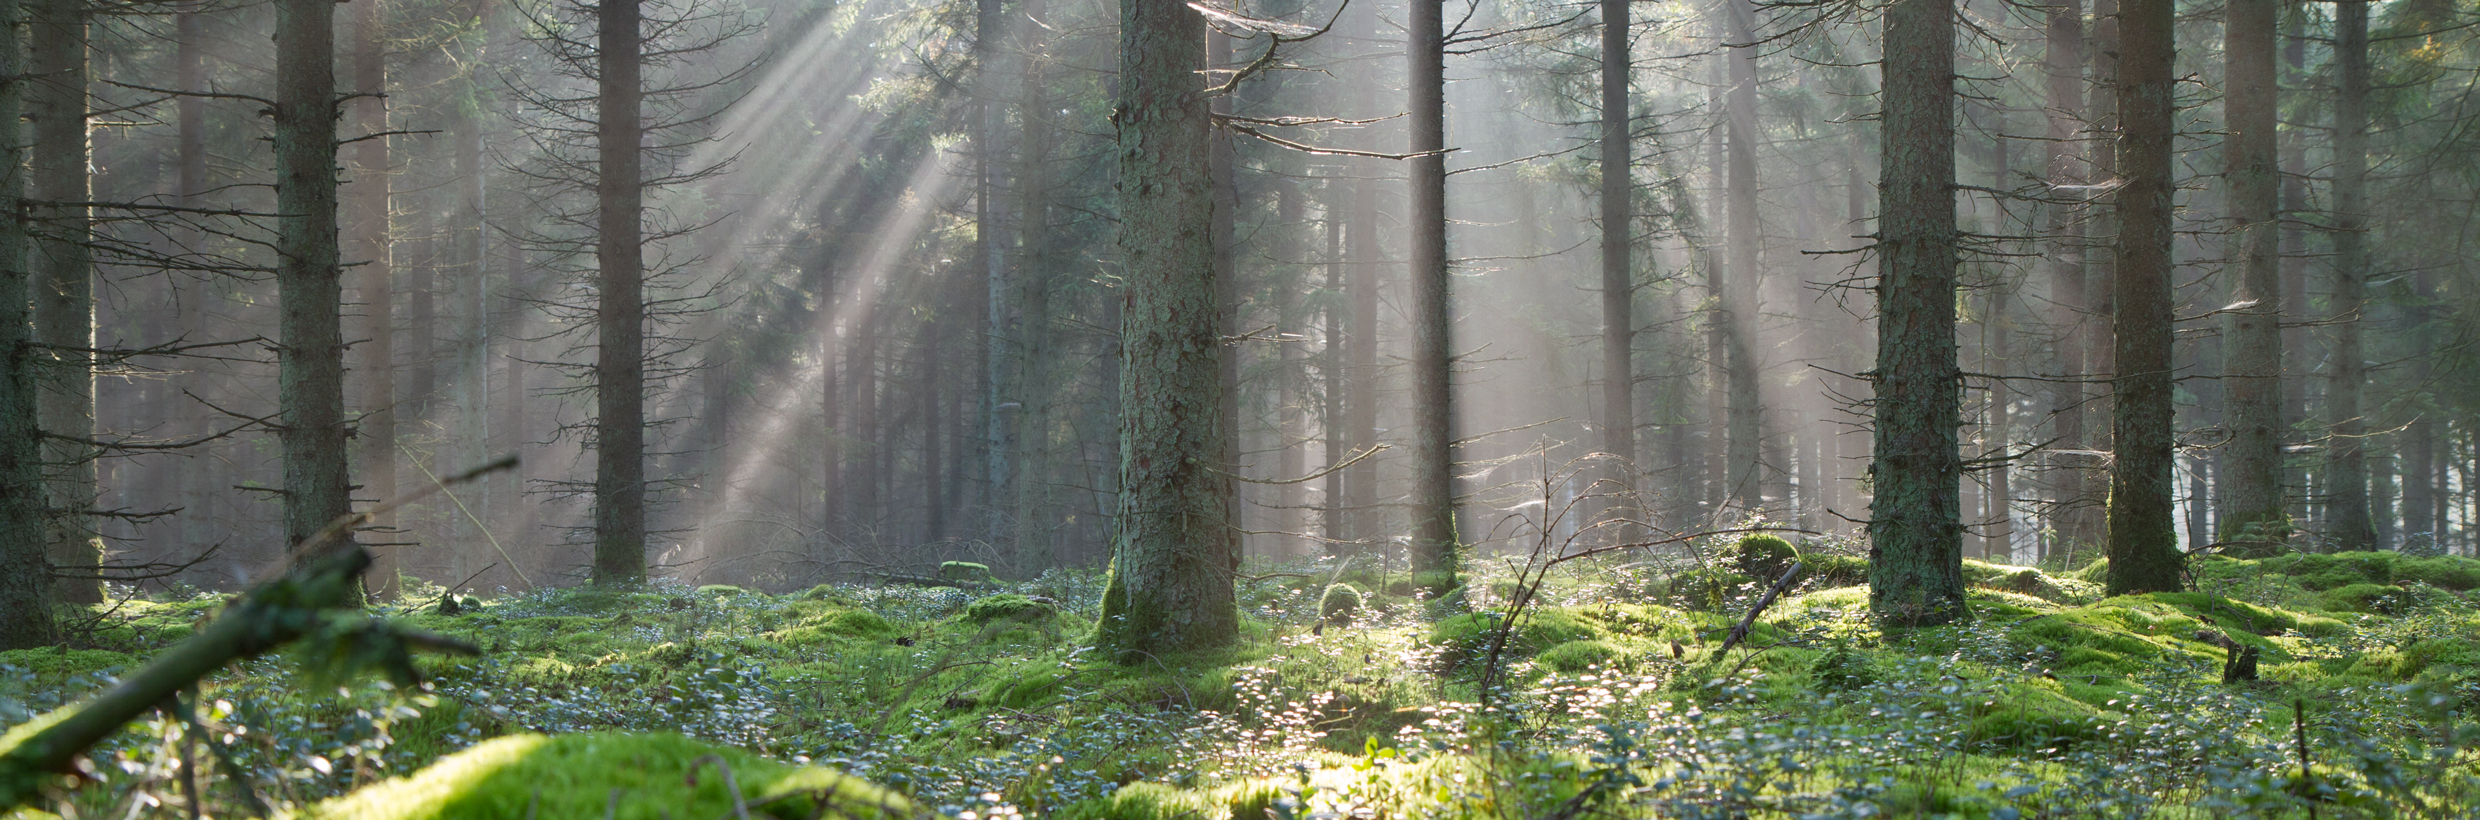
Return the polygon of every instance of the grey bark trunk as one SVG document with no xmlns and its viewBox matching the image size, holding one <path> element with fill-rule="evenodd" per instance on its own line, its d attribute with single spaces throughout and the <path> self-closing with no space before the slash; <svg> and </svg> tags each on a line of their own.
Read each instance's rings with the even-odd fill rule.
<svg viewBox="0 0 2480 820">
<path fill-rule="evenodd" d="M 1624 515 L 1623 505 L 1632 502 L 1638 473 L 1633 400 L 1633 237 L 1631 121 L 1629 97 L 1631 68 L 1629 0 L 1601 0 L 1601 119 L 1599 136 L 1601 247 L 1602 370 L 1603 374 L 1602 449 L 1614 459 L 1604 475 L 1620 498 L 1613 511 Z M 1620 541 L 1634 540 L 1627 532 L 1615 531 L 1610 535 Z"/>
<path fill-rule="evenodd" d="M 641 37 L 639 0 L 604 0 L 598 7 L 598 231 L 596 253 L 598 272 L 596 398 L 593 584 L 604 586 L 630 586 L 645 581 L 644 382 L 644 340 L 643 259 L 640 239 L 643 203 L 640 144 L 642 137 Z"/>
<path fill-rule="evenodd" d="M 1239 546 L 1227 519 L 1230 483 L 1211 467 L 1225 452 L 1219 379 L 1212 185 L 1207 166 L 1212 127 L 1203 82 L 1205 27 L 1202 16 L 1183 4 L 1121 0 L 1120 99 L 1114 118 L 1118 129 L 1121 251 L 1127 284 L 1121 336 L 1120 508 L 1096 645 L 1114 657 L 1225 645 L 1237 638 L 1238 618 L 1233 586 Z"/>
<path fill-rule="evenodd" d="M 1957 242 L 1954 151 L 1954 8 L 1950 0 L 1893 0 L 1884 17 L 1883 101 L 1879 223 L 1879 344 L 1875 369 L 1874 455 L 1870 470 L 1875 486 L 1868 529 L 1871 540 L 1870 609 L 1879 618 L 1902 625 L 1939 624 L 1966 617 L 1961 569 L 1959 398 L 1961 377 L 1956 343 Z"/>
<path fill-rule="evenodd" d="M 37 422 L 38 387 L 31 334 L 33 283 L 29 237 L 24 221 L 0 219 L 0 649 L 26 649 L 49 645 L 58 639 L 53 610 L 55 591 L 44 533 L 45 490 Z M 0 209 L 17 214 L 27 186 L 20 123 L 27 83 L 0 83 L 0 132 L 9 138 L 0 141 Z M 20 37 L 0 35 L 0 76 L 17 77 L 28 72 Z M 0 32 L 17 32 L 26 19 L 26 1 L 0 2 Z"/>
<path fill-rule="evenodd" d="M 2278 0 L 2227 0 L 2224 53 L 2226 62 L 2224 180 L 2230 220 L 2229 263 L 2233 310 L 2225 316 L 2223 332 L 2225 407 L 2229 439 L 2221 453 L 2218 539 L 2264 554 L 2286 539 L 2288 530 L 2281 471 L 2283 345 L 2279 327 L 2284 301 L 2280 263 L 2280 175 L 2277 166 L 2275 52 Z"/>
<path fill-rule="evenodd" d="M 361 264 L 358 289 L 365 321 L 360 345 L 363 413 L 356 433 L 361 445 L 364 494 L 383 503 L 396 498 L 396 420 L 390 210 L 389 144 L 387 138 L 369 138 L 356 143 L 347 168 L 352 184 L 346 191 L 344 229 L 349 243 L 343 256 Z M 386 93 L 384 10 L 381 0 L 361 0 L 353 5 L 351 65 L 355 92 L 374 95 Z M 389 115 L 384 97 L 364 96 L 349 102 L 347 114 L 358 136 L 388 131 Z M 373 564 L 366 580 L 376 595 L 390 598 L 396 591 L 400 565 L 397 546 L 372 547 Z M 393 511 L 371 520 L 370 527 L 382 533 L 393 532 L 396 523 Z"/>
<path fill-rule="evenodd" d="M 46 238 L 36 241 L 34 261 L 38 277 L 34 320 L 38 342 L 49 346 L 38 409 L 41 429 L 62 438 L 46 438 L 44 447 L 51 518 L 47 536 L 53 566 L 67 574 L 87 576 L 58 578 L 58 595 L 63 603 L 92 604 L 104 600 L 102 582 L 94 577 L 101 560 L 98 522 L 88 514 L 99 501 L 98 451 L 86 443 L 96 432 L 95 382 L 91 350 L 95 345 L 95 278 L 90 243 L 92 215 L 87 205 L 49 204 L 31 212 L 43 225 Z M 32 198 L 41 203 L 89 202 L 87 106 L 87 14 L 82 0 L 39 0 L 32 5 L 29 54 L 33 79 L 26 92 L 26 112 L 32 124 Z"/>
<path fill-rule="evenodd" d="M 350 512 L 341 315 L 342 273 L 339 248 L 334 19 L 335 4 L 329 0 L 282 0 L 276 5 L 278 50 L 275 146 L 278 175 L 279 410 L 286 542 L 296 545 L 310 538 L 328 523 Z M 358 548 L 347 538 L 336 540 L 301 560 L 314 563 L 326 554 Z"/>
<path fill-rule="evenodd" d="M 1456 530 L 1453 480 L 1452 319 L 1449 303 L 1451 278 L 1446 236 L 1443 0 L 1412 0 L 1409 11 L 1409 67 L 1407 76 L 1409 152 L 1419 155 L 1408 162 L 1411 197 L 1408 266 L 1410 293 L 1407 321 L 1411 326 L 1411 411 L 1410 562 L 1417 583 L 1439 594 L 1457 585 L 1459 536 Z"/>
<path fill-rule="evenodd" d="M 1725 0 L 1726 32 L 1731 46 L 1726 49 L 1727 92 L 1725 125 L 1727 174 L 1726 211 L 1726 277 L 1721 294 L 1726 337 L 1728 392 L 1727 501 L 1738 512 L 1760 511 L 1766 503 L 1764 490 L 1769 481 L 1761 455 L 1764 411 L 1755 338 L 1761 315 L 1759 296 L 1762 229 L 1757 207 L 1759 181 L 1755 158 L 1757 93 L 1753 54 L 1753 10 L 1747 0 Z"/>
<path fill-rule="evenodd" d="M 2333 117 L 2335 162 L 2332 226 L 2334 247 L 2332 363 L 2326 389 L 2326 412 L 2329 422 L 2325 531 L 2331 548 L 2338 551 L 2367 550 L 2377 544 L 2369 494 L 2365 439 L 2367 428 L 2361 409 L 2361 390 L 2368 377 L 2361 337 L 2361 323 L 2370 258 L 2366 248 L 2367 135 L 2367 101 L 2371 83 L 2368 56 L 2368 3 L 2364 0 L 2343 0 L 2336 5 L 2336 58 L 2338 81 Z"/>
<path fill-rule="evenodd" d="M 2085 249 L 2080 203 L 2067 196 L 2056 196 L 2044 206 L 2047 210 L 2048 266 L 2052 296 L 2065 323 L 2055 348 L 2057 381 L 2051 385 L 2050 419 L 2056 449 L 2073 452 L 2087 448 L 2083 422 L 2085 390 L 2076 380 L 2089 371 L 2085 356 L 2087 317 Z M 2084 35 L 2081 0 L 2065 0 L 2048 13 L 2044 67 L 2047 83 L 2047 178 L 2053 187 L 2070 188 L 2086 183 L 2081 131 L 2084 127 Z M 2050 485 L 2052 529 L 2057 533 L 2059 556 L 2071 559 L 2077 539 L 2075 524 L 2085 502 L 2085 473 L 2082 456 L 2050 455 L 2044 481 Z M 2050 559 L 2050 549 L 2045 546 L 2039 559 Z"/>
<path fill-rule="evenodd" d="M 2114 359 L 2111 490 L 2108 512 L 2108 588 L 2111 595 L 2180 590 L 2183 557 L 2178 550 L 2174 497 L 2173 360 L 2173 264 L 2174 12 L 2173 0 L 2122 0 L 2119 19 L 2122 37 L 2117 87 L 2120 173 L 2124 183 L 2115 194 L 2118 231 L 2113 296 Z"/>
</svg>

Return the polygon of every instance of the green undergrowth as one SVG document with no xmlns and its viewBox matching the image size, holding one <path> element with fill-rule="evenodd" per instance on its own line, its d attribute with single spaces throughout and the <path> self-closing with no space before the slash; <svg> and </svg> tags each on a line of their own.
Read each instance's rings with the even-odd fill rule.
<svg viewBox="0 0 2480 820">
<path fill-rule="evenodd" d="M 822 768 L 788 765 L 740 750 L 664 733 L 631 734 L 598 732 L 551 737 L 528 733 L 499 737 L 446 757 L 412 775 L 388 780 L 313 806 L 297 816 L 304 820 L 448 820 L 539 817 L 599 817 L 638 820 L 740 816 L 794 819 L 832 816 L 857 820 L 892 820 L 932 817 L 931 813 L 904 797 L 861 780 Z"/>
<path fill-rule="evenodd" d="M 197 696 L 210 801 L 238 815 L 252 802 L 305 817 L 601 816 L 618 781 L 651 783 L 615 816 L 728 816 L 717 780 L 686 786 L 687 762 L 720 753 L 750 799 L 832 783 L 876 784 L 935 813 L 1158 820 L 1210 818 L 1656 816 L 2277 817 L 2442 816 L 2480 799 L 2472 716 L 2480 707 L 2480 615 L 2452 582 L 2469 559 L 2333 556 L 2194 560 L 2198 591 L 2104 598 L 2087 576 L 1968 562 L 1970 619 L 1930 629 L 1884 629 L 1867 618 L 1866 562 L 1844 543 L 1759 544 L 1753 554 L 1724 541 L 1693 555 L 1598 557 L 1561 564 L 1511 622 L 1512 577 L 1483 571 L 1446 602 L 1398 572 L 1323 563 L 1255 572 L 1240 587 L 1245 640 L 1229 649 L 1109 662 L 1084 648 L 1099 607 L 1100 578 L 1068 572 L 983 588 L 830 585 L 775 595 L 729 587 L 551 591 L 500 596 L 448 616 L 419 601 L 399 613 L 413 625 L 482 646 L 481 657 L 426 659 L 427 689 L 306 690 L 287 659 L 254 660 L 218 675 Z M 167 636 L 213 613 L 214 596 L 123 607 L 88 649 L 0 653 L 0 720 L 13 726 L 128 671 Z M 81 817 L 120 813 L 139 796 L 174 794 L 179 721 L 160 714 L 113 738 L 92 761 L 101 779 L 65 806 Z M 1721 648 L 1785 558 L 1812 568 L 1726 653 Z M 2221 672 L 2234 647 L 2256 652 L 2259 679 L 2224 685 Z M 2299 779 L 2293 709 L 2308 717 L 2312 777 Z M 1691 607 L 1675 595 L 1679 578 L 1727 578 Z M 788 799 L 751 814 L 797 815 Z"/>
</svg>

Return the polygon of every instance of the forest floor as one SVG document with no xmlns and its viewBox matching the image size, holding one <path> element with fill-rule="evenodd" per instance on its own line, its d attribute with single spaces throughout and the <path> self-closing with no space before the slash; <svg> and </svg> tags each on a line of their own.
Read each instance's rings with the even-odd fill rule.
<svg viewBox="0 0 2480 820">
<path fill-rule="evenodd" d="M 1241 586 L 1246 638 L 1231 650 L 1113 663 L 1083 646 L 1099 609 L 1100 577 L 1073 571 L 982 589 L 832 584 L 776 596 L 730 587 L 546 591 L 470 600 L 442 615 L 439 589 L 411 592 L 400 619 L 483 647 L 477 658 L 426 658 L 424 688 L 330 679 L 288 656 L 243 662 L 207 681 L 188 720 L 164 713 L 132 725 L 92 754 L 83 786 L 55 793 L 58 817 L 208 816 L 588 818 L 1035 816 L 1080 820 L 1681 817 L 2480 817 L 2480 561 L 2380 553 L 2192 560 L 2195 592 L 2100 598 L 2097 566 L 2060 574 L 1968 562 L 1972 619 L 1952 626 L 1888 631 L 1867 619 L 1863 562 L 1820 544 L 1797 556 L 1714 542 L 1704 568 L 1663 573 L 1642 558 L 1568 561 L 1552 569 L 1491 660 L 1519 585 L 1506 560 L 1447 604 L 1412 598 L 1406 578 L 1326 563 L 1267 568 Z M 102 611 L 77 647 L 0 653 L 0 726 L 18 726 L 101 688 L 212 615 L 222 595 L 137 597 Z M 1740 649 L 1716 651 L 1774 571 L 1795 556 L 1813 570 L 1761 616 Z M 2253 648 L 2257 680 L 2223 683 L 2226 663 Z"/>
</svg>

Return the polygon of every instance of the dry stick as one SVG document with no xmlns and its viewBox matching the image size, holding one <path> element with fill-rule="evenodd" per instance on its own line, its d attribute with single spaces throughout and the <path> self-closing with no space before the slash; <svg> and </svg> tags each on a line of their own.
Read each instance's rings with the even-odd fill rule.
<svg viewBox="0 0 2480 820">
<path fill-rule="evenodd" d="M 1803 567 L 1801 562 L 1795 560 L 1786 571 L 1750 609 L 1742 619 L 1730 631 L 1725 641 L 1712 657 L 1717 661 L 1746 637 L 1755 619 L 1785 591 L 1798 576 Z"/>
<path fill-rule="evenodd" d="M 38 798 L 50 774 L 67 772 L 71 761 L 130 722 L 231 661 L 262 654 L 309 633 L 316 619 L 300 617 L 303 611 L 350 607 L 360 600 L 359 576 L 373 561 L 367 551 L 349 542 L 348 548 L 321 558 L 291 576 L 262 582 L 193 637 L 165 651 L 143 669 L 79 707 L 54 711 L 34 721 L 44 725 L 0 753 L 0 811 L 28 805 Z M 340 538 L 378 514 L 403 506 L 449 486 L 517 465 L 511 455 L 366 512 L 340 516 L 289 550 L 287 565 Z M 438 636 L 407 635 L 408 642 L 427 649 L 472 652 L 473 647 Z"/>
<path fill-rule="evenodd" d="M 459 511 L 475 524 L 477 529 L 503 558 L 514 574 L 532 590 L 539 588 L 522 571 L 514 560 L 491 532 L 487 524 L 477 516 L 452 492 L 447 492 L 445 486 L 422 464 L 420 459 L 412 459 L 414 465 L 447 495 Z"/>
</svg>

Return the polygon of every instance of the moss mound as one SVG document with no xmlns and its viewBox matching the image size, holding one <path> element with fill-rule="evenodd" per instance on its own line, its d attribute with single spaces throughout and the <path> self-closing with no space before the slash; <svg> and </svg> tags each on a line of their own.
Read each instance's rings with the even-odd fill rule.
<svg viewBox="0 0 2480 820">
<path fill-rule="evenodd" d="M 1031 621 L 1047 619 L 1057 614 L 1054 606 L 1047 600 L 1033 598 L 1015 593 L 1002 593 L 977 599 L 967 605 L 962 614 L 963 619 L 978 624 L 986 624 L 1000 620 L 1018 620 Z"/>
<path fill-rule="evenodd" d="M 1319 617 L 1328 624 L 1341 625 L 1350 623 L 1363 606 L 1363 597 L 1359 590 L 1348 584 L 1337 583 L 1330 585 L 1324 590 L 1319 602 Z"/>
<path fill-rule="evenodd" d="M 549 737 L 528 733 L 495 739 L 450 756 L 412 775 L 388 780 L 317 805 L 303 815 L 308 820 L 432 820 L 542 817 L 643 819 L 734 817 L 737 803 L 725 784 L 730 779 L 750 815 L 794 819 L 829 815 L 865 820 L 921 819 L 933 815 L 908 800 L 869 783 L 826 769 L 777 763 L 737 749 L 710 745 L 677 735 L 596 733 Z"/>
<path fill-rule="evenodd" d="M 2294 554 L 2265 559 L 2257 563 L 2259 568 L 2290 576 L 2304 589 L 2320 592 L 2358 584 L 2393 584 L 2406 581 L 2422 583 L 2450 590 L 2465 591 L 2480 587 L 2480 560 L 2456 556 L 2419 557 L 2390 552 L 2349 552 L 2326 554 Z"/>
<path fill-rule="evenodd" d="M 972 562 L 956 561 L 948 561 L 941 564 L 937 569 L 936 576 L 939 580 L 968 584 L 984 584 L 995 583 L 995 578 L 987 565 Z"/>
<path fill-rule="evenodd" d="M 1732 567 L 1741 574 L 1768 581 L 1779 577 L 1791 562 L 1800 558 L 1798 550 L 1789 542 L 1775 535 L 1760 533 L 1746 536 L 1739 540 L 1732 551 Z"/>
</svg>

